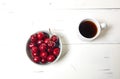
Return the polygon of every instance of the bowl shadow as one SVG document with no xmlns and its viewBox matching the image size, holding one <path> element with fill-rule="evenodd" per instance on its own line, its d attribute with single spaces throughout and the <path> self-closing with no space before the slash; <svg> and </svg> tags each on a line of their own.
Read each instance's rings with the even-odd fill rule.
<svg viewBox="0 0 120 79">
<path fill-rule="evenodd" d="M 66 38 L 63 34 L 55 33 L 60 37 L 62 44 L 62 49 L 60 59 L 59 57 L 58 62 L 62 61 L 64 59 L 68 52 L 69 51 L 69 47 L 68 42 Z"/>
<path fill-rule="evenodd" d="M 62 46 L 61 54 L 59 58 L 57 58 L 59 59 L 55 61 L 58 61 L 55 63 L 62 61 L 68 52 L 69 51 L 68 47 L 68 45 L 69 47 L 68 42 L 63 34 L 57 33 L 55 34 L 58 35 L 60 38 L 62 44 L 61 48 Z M 38 65 L 42 65 L 41 63 L 37 63 L 33 62 L 33 58 L 31 53 L 29 52 L 31 52 L 28 45 L 30 42 L 30 37 L 27 41 L 26 46 L 26 52 L 29 59 L 34 63 Z M 42 64 L 44 65 L 46 65 L 46 64 Z M 47 33 L 46 31 L 45 33 Z M 48 64 L 50 63 L 46 63 Z M 36 33 L 37 33 L 37 32 L 36 31 Z"/>
</svg>

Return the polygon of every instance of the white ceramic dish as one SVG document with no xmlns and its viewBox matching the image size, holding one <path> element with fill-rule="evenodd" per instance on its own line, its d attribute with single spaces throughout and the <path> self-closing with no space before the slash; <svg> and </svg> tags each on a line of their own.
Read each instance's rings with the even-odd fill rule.
<svg viewBox="0 0 120 79">
<path fill-rule="evenodd" d="M 61 55 L 62 51 L 62 43 L 61 38 L 57 35 L 59 39 L 59 42 L 58 40 L 59 44 L 60 52 L 56 59 L 52 62 L 49 62 L 45 64 L 40 63 L 36 63 L 33 61 L 31 53 L 28 46 L 28 45 L 30 41 L 30 37 L 28 40 L 26 44 L 26 52 L 29 59 L 34 63 L 40 65 L 46 65 L 51 64 L 57 62 Z M 52 35 L 56 35 L 57 34 L 52 34 L 50 30 L 48 31 L 39 31 L 35 33 L 34 34 L 38 33 L 38 32 L 42 32 L 47 33 L 51 38 Z"/>
</svg>

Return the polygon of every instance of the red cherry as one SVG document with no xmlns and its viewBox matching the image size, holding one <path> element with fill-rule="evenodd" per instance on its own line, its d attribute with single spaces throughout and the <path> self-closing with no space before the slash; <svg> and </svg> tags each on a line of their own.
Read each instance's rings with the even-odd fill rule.
<svg viewBox="0 0 120 79">
<path fill-rule="evenodd" d="M 44 43 L 42 43 L 39 47 L 40 51 L 45 51 L 47 49 L 47 45 Z"/>
<path fill-rule="evenodd" d="M 32 47 L 32 52 L 37 53 L 38 52 L 38 48 L 35 46 Z"/>
<path fill-rule="evenodd" d="M 55 56 L 53 55 L 49 55 L 47 58 L 48 63 L 49 62 L 53 62 L 55 60 Z"/>
<path fill-rule="evenodd" d="M 38 56 L 38 53 L 32 52 L 32 55 L 33 57 Z"/>
<path fill-rule="evenodd" d="M 31 47 L 35 46 L 35 44 L 31 42 L 28 46 L 29 48 L 33 48 Z"/>
<path fill-rule="evenodd" d="M 44 33 L 42 32 L 40 32 L 37 34 L 37 38 L 40 40 L 44 38 Z"/>
<path fill-rule="evenodd" d="M 47 61 L 44 57 L 43 59 L 42 57 L 41 62 L 43 64 L 47 63 Z"/>
<path fill-rule="evenodd" d="M 48 39 L 47 37 L 44 41 L 46 44 L 50 41 L 49 37 Z"/>
<path fill-rule="evenodd" d="M 47 58 L 48 55 L 47 52 L 41 52 L 40 55 L 41 58 Z"/>
<path fill-rule="evenodd" d="M 53 53 L 55 56 L 58 56 L 60 52 L 60 48 L 54 48 Z"/>
<path fill-rule="evenodd" d="M 57 42 L 58 41 L 58 37 L 55 35 L 54 34 L 51 38 L 52 41 Z"/>
<path fill-rule="evenodd" d="M 52 48 L 48 48 L 47 51 L 49 54 L 52 54 L 53 50 Z"/>
<path fill-rule="evenodd" d="M 30 40 L 32 42 L 36 42 L 37 40 L 37 36 L 38 35 L 35 34 L 31 35 Z"/>
<path fill-rule="evenodd" d="M 37 43 L 37 45 L 39 45 L 43 43 L 43 40 L 38 40 Z"/>
<path fill-rule="evenodd" d="M 55 42 L 51 41 L 49 41 L 48 44 L 49 47 L 52 48 L 55 46 Z"/>
<path fill-rule="evenodd" d="M 33 58 L 33 60 L 35 63 L 39 63 L 41 59 L 41 58 L 37 56 Z"/>
</svg>

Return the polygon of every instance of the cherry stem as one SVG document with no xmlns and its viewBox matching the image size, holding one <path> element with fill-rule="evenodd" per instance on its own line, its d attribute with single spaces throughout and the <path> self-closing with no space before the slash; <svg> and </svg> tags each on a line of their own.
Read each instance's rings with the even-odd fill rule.
<svg viewBox="0 0 120 79">
<path fill-rule="evenodd" d="M 49 31 L 50 35 L 54 35 L 53 34 L 50 28 L 49 27 Z"/>
</svg>

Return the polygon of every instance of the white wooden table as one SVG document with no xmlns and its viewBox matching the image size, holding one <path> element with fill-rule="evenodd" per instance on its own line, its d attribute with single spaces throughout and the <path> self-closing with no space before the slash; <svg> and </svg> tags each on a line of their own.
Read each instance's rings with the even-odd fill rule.
<svg viewBox="0 0 120 79">
<path fill-rule="evenodd" d="M 15 0 L 0 0 L 0 37 L 1 35 L 0 44 L 1 51 L 0 60 L 1 64 L 0 65 L 0 79 L 14 79 L 19 78 L 19 79 L 23 78 L 34 79 L 89 79 L 120 79 L 120 44 L 120 0 L 89 0 L 91 1 L 85 0 L 43 0 L 19 0 L 21 1 Z M 60 36 L 63 42 L 63 52 L 61 57 L 59 61 L 54 64 L 53 64 L 46 66 L 40 66 L 35 64 L 30 61 L 26 54 L 26 43 L 28 39 L 31 34 L 41 30 L 48 30 L 48 28 L 50 28 L 56 33 Z M 107 29 L 103 31 L 99 37 L 95 40 L 90 42 L 85 42 L 80 40 L 79 38 L 78 31 L 78 26 L 81 19 L 86 17 L 92 17 L 96 18 L 99 22 L 103 22 L 107 23 L 108 27 Z"/>
</svg>

